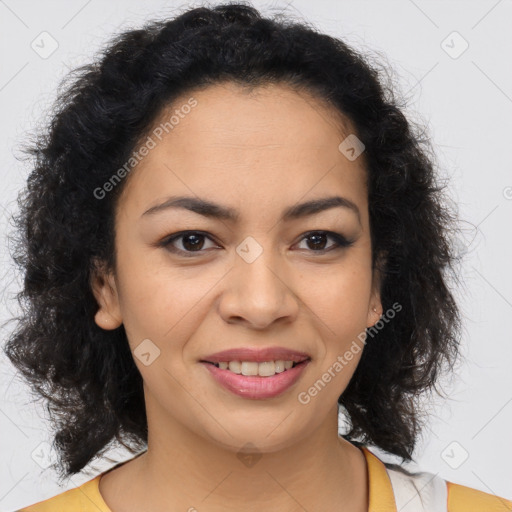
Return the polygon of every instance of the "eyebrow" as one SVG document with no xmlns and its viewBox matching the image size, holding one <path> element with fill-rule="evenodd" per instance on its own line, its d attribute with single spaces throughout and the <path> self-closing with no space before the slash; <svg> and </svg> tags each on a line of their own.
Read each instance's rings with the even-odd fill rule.
<svg viewBox="0 0 512 512">
<path fill-rule="evenodd" d="M 204 199 L 186 196 L 171 196 L 162 203 L 154 206 L 145 211 L 141 216 L 152 215 L 171 208 L 180 208 L 188 210 L 209 218 L 230 221 L 235 223 L 239 220 L 240 214 L 236 209 L 218 204 L 212 202 Z M 360 211 L 356 204 L 349 199 L 339 196 L 331 196 L 312 200 L 291 206 L 284 210 L 281 220 L 286 221 L 294 220 L 318 213 L 336 207 L 346 208 L 356 214 L 360 225 L 361 223 L 361 216 Z"/>
</svg>

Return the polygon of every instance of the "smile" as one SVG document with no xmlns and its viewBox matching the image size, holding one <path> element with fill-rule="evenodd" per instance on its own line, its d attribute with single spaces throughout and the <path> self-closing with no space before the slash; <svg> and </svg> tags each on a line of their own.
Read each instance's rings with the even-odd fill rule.
<svg viewBox="0 0 512 512">
<path fill-rule="evenodd" d="M 285 361 L 283 360 L 258 362 L 250 361 L 233 361 L 216 363 L 203 361 L 201 363 L 217 383 L 232 393 L 248 399 L 264 399 L 276 397 L 288 390 L 300 377 L 311 360 L 309 358 L 300 362 Z"/>
</svg>

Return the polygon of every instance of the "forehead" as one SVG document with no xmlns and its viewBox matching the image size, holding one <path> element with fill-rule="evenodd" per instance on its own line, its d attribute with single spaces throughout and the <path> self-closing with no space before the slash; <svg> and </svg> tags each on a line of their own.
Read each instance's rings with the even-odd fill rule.
<svg viewBox="0 0 512 512">
<path fill-rule="evenodd" d="M 203 145 L 225 143 L 234 149 L 247 150 L 258 145 L 300 147 L 306 143 L 309 148 L 326 146 L 332 142 L 345 137 L 354 130 L 349 120 L 340 114 L 338 110 L 321 99 L 305 91 L 299 91 L 286 84 L 269 84 L 253 87 L 243 86 L 230 82 L 225 82 L 194 90 L 176 99 L 171 106 L 163 110 L 155 126 L 171 117 L 172 113 L 180 110 L 193 97 L 197 103 L 190 113 L 181 116 L 178 123 L 172 130 L 175 135 L 176 143 L 186 144 L 190 129 L 202 137 Z"/>
<path fill-rule="evenodd" d="M 349 120 L 343 118 L 337 110 L 307 93 L 296 91 L 285 85 L 259 86 L 250 90 L 231 83 L 225 83 L 187 92 L 163 110 L 148 133 L 153 142 L 151 150 L 138 164 L 130 176 L 125 193 L 134 196 L 140 209 L 156 199 L 161 199 L 168 195 L 184 194 L 205 197 L 227 204 L 239 205 L 241 210 L 246 205 L 257 203 L 270 207 L 277 202 L 290 204 L 307 199 L 340 193 L 358 203 L 364 210 L 366 195 L 366 174 L 362 157 L 352 162 L 339 151 L 339 144 L 354 131 Z"/>
</svg>

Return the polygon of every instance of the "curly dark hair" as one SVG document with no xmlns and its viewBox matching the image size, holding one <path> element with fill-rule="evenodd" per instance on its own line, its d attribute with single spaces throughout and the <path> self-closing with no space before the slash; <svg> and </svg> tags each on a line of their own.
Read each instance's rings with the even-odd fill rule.
<svg viewBox="0 0 512 512">
<path fill-rule="evenodd" d="M 344 437 L 356 443 L 366 442 L 409 461 L 423 426 L 419 396 L 437 389 L 439 376 L 459 359 L 460 313 L 447 284 L 457 258 L 452 245 L 456 216 L 435 171 L 435 156 L 425 132 L 405 117 L 394 86 L 387 83 L 381 68 L 339 39 L 323 34 L 307 23 L 278 15 L 267 19 L 250 5 L 237 3 L 190 9 L 171 19 L 147 22 L 142 28 L 115 35 L 94 63 L 71 70 L 58 93 L 50 124 L 24 150 L 34 163 L 25 188 L 19 195 L 14 260 L 23 271 L 24 285 L 17 297 L 23 311 L 3 350 L 39 398 L 44 398 L 56 429 L 54 442 L 66 475 L 76 474 L 115 440 L 133 452 L 147 444 L 147 427 L 142 378 L 134 362 L 123 326 L 109 332 L 99 328 L 93 318 L 99 307 L 91 290 L 91 277 L 99 262 L 115 269 L 114 218 L 117 201 L 128 177 L 100 201 L 94 194 L 129 157 L 165 107 L 184 92 L 228 81 L 249 87 L 279 83 L 310 92 L 351 121 L 365 149 L 373 267 L 381 270 L 381 300 L 384 311 L 399 303 L 403 311 L 369 340 L 353 377 L 338 401 L 350 422 Z"/>
</svg>

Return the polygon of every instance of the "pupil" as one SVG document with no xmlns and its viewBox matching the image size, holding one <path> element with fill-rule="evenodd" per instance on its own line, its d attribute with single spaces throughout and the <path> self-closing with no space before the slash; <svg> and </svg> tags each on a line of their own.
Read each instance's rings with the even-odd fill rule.
<svg viewBox="0 0 512 512">
<path fill-rule="evenodd" d="M 325 245 L 321 243 L 321 239 L 320 242 L 319 239 L 325 238 L 325 235 L 323 234 L 313 234 L 308 237 L 310 241 L 313 240 L 317 240 L 312 243 L 317 246 L 316 248 L 318 248 L 318 244 L 320 243 L 323 249 L 323 245 Z M 325 243 L 325 240 L 324 241 Z"/>
<path fill-rule="evenodd" d="M 200 236 L 196 235 L 187 235 L 183 237 L 183 245 L 188 251 L 188 249 L 201 248 L 202 244 L 200 242 L 201 234 Z M 193 240 L 195 239 L 196 240 L 191 243 L 186 241 L 191 239 Z"/>
</svg>

